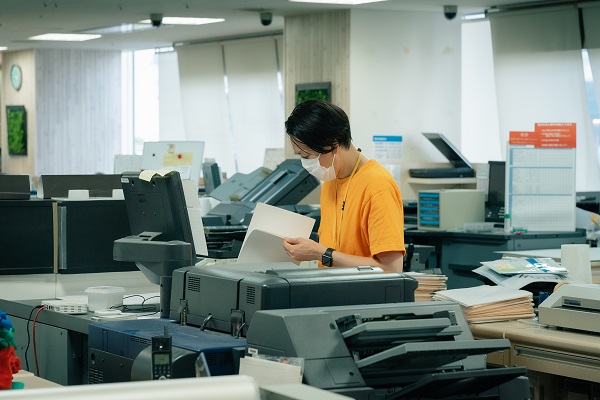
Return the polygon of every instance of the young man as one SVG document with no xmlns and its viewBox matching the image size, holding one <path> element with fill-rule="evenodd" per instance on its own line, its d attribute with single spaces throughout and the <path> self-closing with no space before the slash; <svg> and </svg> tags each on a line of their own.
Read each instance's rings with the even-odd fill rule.
<svg viewBox="0 0 600 400">
<path fill-rule="evenodd" d="M 321 220 L 319 228 L 319 242 L 303 238 L 285 238 L 284 247 L 288 254 L 297 261 L 319 260 L 323 267 L 343 267 L 367 265 L 380 267 L 387 272 L 401 272 L 405 253 L 404 240 L 403 206 L 400 192 L 397 185 L 389 172 L 374 160 L 367 160 L 352 143 L 349 120 L 345 112 L 333 104 L 317 100 L 310 100 L 297 105 L 284 125 L 295 153 L 299 154 L 303 165 L 309 172 L 322 181 L 320 204 L 321 208 Z"/>
</svg>

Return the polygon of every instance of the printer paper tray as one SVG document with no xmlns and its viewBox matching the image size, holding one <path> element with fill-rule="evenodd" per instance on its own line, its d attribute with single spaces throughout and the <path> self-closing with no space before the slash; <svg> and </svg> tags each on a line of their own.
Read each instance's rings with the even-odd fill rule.
<svg viewBox="0 0 600 400">
<path fill-rule="evenodd" d="M 444 399 L 457 397 L 463 399 L 468 395 L 475 396 L 470 398 L 478 398 L 480 394 L 486 391 L 517 378 L 526 374 L 527 369 L 523 367 L 504 367 L 506 368 L 480 370 L 474 371 L 463 371 L 434 373 L 426 375 L 414 383 L 384 398 L 388 400 L 411 399 L 417 398 L 428 399 Z"/>
<path fill-rule="evenodd" d="M 511 343 L 506 339 L 491 339 L 483 341 L 470 340 L 449 342 L 450 341 L 432 342 L 414 342 L 401 344 L 355 362 L 359 369 L 387 362 L 394 365 L 411 365 L 411 360 L 421 360 L 425 362 L 433 360 L 438 360 L 437 365 L 442 365 L 465 358 L 471 355 L 479 355 L 509 348 Z"/>
<path fill-rule="evenodd" d="M 385 343 L 390 343 L 394 341 L 405 341 L 408 339 L 450 337 L 459 335 L 463 332 L 462 328 L 451 323 L 450 319 L 446 318 L 433 318 L 428 320 L 422 319 L 408 320 L 368 322 L 360 324 L 353 328 L 343 333 L 344 339 L 349 346 L 357 345 L 364 346 Z"/>
</svg>

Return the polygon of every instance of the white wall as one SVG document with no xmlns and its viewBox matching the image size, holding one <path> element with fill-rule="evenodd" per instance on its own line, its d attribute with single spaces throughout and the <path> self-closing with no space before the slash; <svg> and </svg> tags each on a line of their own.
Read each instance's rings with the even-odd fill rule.
<svg viewBox="0 0 600 400">
<path fill-rule="evenodd" d="M 160 140 L 165 141 L 179 141 L 186 140 L 184 123 L 183 122 L 183 111 L 181 97 L 179 69 L 177 57 L 177 52 L 172 52 L 162 53 L 158 54 L 159 76 L 159 130 Z"/>
<path fill-rule="evenodd" d="M 462 43 L 461 50 L 461 93 L 462 111 L 461 122 L 462 142 L 461 151 L 470 162 L 477 163 L 486 163 L 490 160 L 495 161 L 504 161 L 503 151 L 506 145 L 499 133 L 499 124 L 491 35 L 489 20 L 462 23 L 461 37 Z"/>
<path fill-rule="evenodd" d="M 350 113 L 353 141 L 357 147 L 361 147 L 367 158 L 373 158 L 372 135 L 401 135 L 403 139 L 401 163 L 384 162 L 398 183 L 404 199 L 416 199 L 419 190 L 439 188 L 410 184 L 407 169 L 417 166 L 429 166 L 439 162 L 447 166 L 447 159 L 423 137 L 422 132 L 439 132 L 445 134 L 460 150 L 461 144 L 461 58 L 460 21 L 447 21 L 441 13 L 352 11 L 350 29 Z"/>
<path fill-rule="evenodd" d="M 422 136 L 421 132 L 442 132 L 459 148 L 461 143 L 461 105 L 460 98 L 461 80 L 460 65 L 461 58 L 460 21 L 446 21 L 441 13 L 352 11 L 350 29 L 350 116 L 354 144 L 362 148 L 367 158 L 372 158 L 372 135 L 403 135 L 403 161 L 424 161 L 445 162 L 445 158 Z"/>
</svg>

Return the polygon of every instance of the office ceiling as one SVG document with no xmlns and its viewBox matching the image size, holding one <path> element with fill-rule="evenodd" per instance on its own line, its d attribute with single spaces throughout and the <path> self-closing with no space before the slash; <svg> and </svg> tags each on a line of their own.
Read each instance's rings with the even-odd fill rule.
<svg viewBox="0 0 600 400">
<path fill-rule="evenodd" d="M 132 50 L 165 47 L 178 43 L 198 42 L 217 39 L 265 34 L 283 31 L 284 17 L 308 13 L 349 8 L 344 6 L 304 3 L 294 3 L 287 0 L 2 0 L 0 4 L 0 46 L 7 46 L 9 51 L 14 50 L 41 48 L 123 49 Z M 99 39 L 76 43 L 29 41 L 28 37 L 46 33 L 77 33 L 88 30 L 124 24 L 131 24 L 150 17 L 151 12 L 174 17 L 202 17 L 225 18 L 225 22 L 199 26 L 163 26 L 136 32 L 107 34 Z M 506 0 L 390 0 L 382 2 L 353 6 L 357 9 L 378 10 L 423 11 L 437 13 L 443 18 L 443 4 L 458 4 L 458 20 L 461 15 L 481 12 L 492 7 L 520 3 L 541 3 L 540 1 Z M 271 12 L 273 16 L 271 25 L 263 26 L 259 16 L 261 11 Z"/>
</svg>

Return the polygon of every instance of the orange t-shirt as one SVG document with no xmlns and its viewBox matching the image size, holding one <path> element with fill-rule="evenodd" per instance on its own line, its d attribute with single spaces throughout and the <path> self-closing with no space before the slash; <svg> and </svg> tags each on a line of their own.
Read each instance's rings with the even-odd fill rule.
<svg viewBox="0 0 600 400">
<path fill-rule="evenodd" d="M 340 252 L 359 256 L 372 257 L 382 252 L 391 251 L 400 251 L 405 252 L 404 239 L 404 219 L 402 199 L 398 186 L 389 172 L 374 160 L 369 160 L 351 177 L 324 182 L 321 189 L 321 218 L 319 230 L 319 242 Z M 345 196 L 345 206 L 342 212 L 342 205 Z"/>
</svg>

